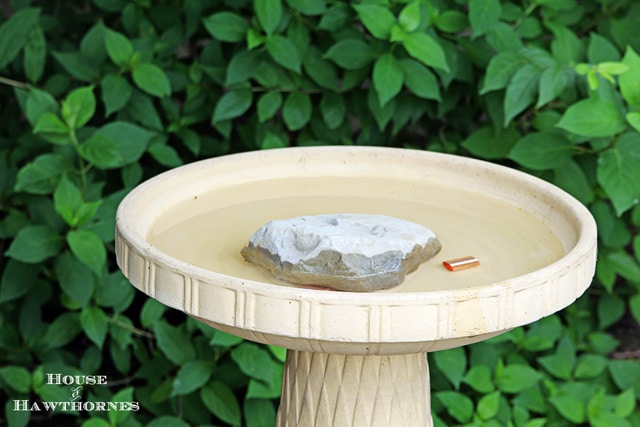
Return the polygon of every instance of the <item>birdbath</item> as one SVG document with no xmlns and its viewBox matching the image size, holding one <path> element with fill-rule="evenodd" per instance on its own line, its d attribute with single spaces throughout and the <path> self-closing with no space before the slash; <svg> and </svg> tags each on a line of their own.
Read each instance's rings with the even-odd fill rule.
<svg viewBox="0 0 640 427">
<path fill-rule="evenodd" d="M 278 426 L 432 426 L 429 375 L 426 353 L 475 343 L 547 316 L 569 305 L 587 289 L 594 274 L 596 255 L 596 224 L 586 208 L 568 194 L 541 179 L 499 165 L 458 156 L 407 149 L 329 146 L 279 149 L 223 156 L 186 165 L 159 175 L 136 187 L 122 202 L 117 212 L 116 251 L 118 265 L 133 285 L 151 297 L 217 329 L 254 341 L 288 348 L 277 420 Z M 240 254 L 253 232 L 270 220 L 299 216 L 344 213 L 388 215 L 423 225 L 435 231 L 443 246 L 439 254 L 408 275 L 400 286 L 377 292 L 347 292 L 308 288 L 277 281 L 252 264 L 245 262 Z M 479 267 L 452 272 L 442 266 L 442 261 L 470 255 L 479 259 Z"/>
</svg>

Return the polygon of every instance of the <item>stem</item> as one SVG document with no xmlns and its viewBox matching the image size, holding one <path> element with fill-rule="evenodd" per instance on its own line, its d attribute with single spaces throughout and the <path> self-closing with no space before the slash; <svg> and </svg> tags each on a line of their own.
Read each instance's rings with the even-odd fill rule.
<svg viewBox="0 0 640 427">
<path fill-rule="evenodd" d="M 4 77 L 0 76 L 0 84 L 3 84 L 17 88 L 27 90 L 29 89 L 29 85 L 25 83 L 11 79 Z"/>
<path fill-rule="evenodd" d="M 154 335 L 150 333 L 123 322 L 117 319 L 117 314 L 116 317 L 109 319 L 111 323 L 115 324 L 117 326 L 121 327 L 130 331 L 137 335 L 146 337 L 147 338 L 154 338 Z"/>
<path fill-rule="evenodd" d="M 82 187 L 81 190 L 83 197 L 86 195 L 87 185 L 87 175 L 88 169 L 86 164 L 82 156 L 78 152 L 79 166 L 79 170 L 81 179 L 81 183 Z M 70 137 L 72 144 L 76 150 L 77 154 L 77 148 L 79 144 L 74 129 L 70 133 Z"/>
</svg>

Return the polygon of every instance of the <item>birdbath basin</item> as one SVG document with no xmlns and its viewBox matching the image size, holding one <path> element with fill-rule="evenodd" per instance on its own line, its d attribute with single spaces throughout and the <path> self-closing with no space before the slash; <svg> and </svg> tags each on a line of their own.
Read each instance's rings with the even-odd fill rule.
<svg viewBox="0 0 640 427">
<path fill-rule="evenodd" d="M 278 420 L 278 426 L 431 426 L 429 374 L 426 353 L 481 341 L 554 313 L 570 304 L 588 288 L 594 273 L 596 254 L 596 224 L 586 208 L 568 194 L 541 179 L 499 165 L 458 156 L 405 149 L 361 147 L 312 147 L 280 149 L 224 156 L 183 166 L 159 175 L 136 187 L 122 202 L 117 212 L 116 249 L 118 265 L 133 285 L 151 297 L 220 330 L 251 340 L 288 348 Z M 244 261 L 240 253 L 254 231 L 270 220 L 297 216 L 347 212 L 390 215 L 431 228 L 443 244 L 439 254 L 408 275 L 400 286 L 379 292 L 344 292 L 301 287 L 274 280 L 257 267 Z M 478 267 L 452 272 L 443 267 L 442 261 L 470 255 L 481 261 Z"/>
</svg>

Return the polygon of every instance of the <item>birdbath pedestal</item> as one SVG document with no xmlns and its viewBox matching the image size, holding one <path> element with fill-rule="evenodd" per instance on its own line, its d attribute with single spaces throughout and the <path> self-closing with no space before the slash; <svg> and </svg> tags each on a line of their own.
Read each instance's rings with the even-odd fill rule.
<svg viewBox="0 0 640 427">
<path fill-rule="evenodd" d="M 220 330 L 251 340 L 288 348 L 277 425 L 281 426 L 432 426 L 429 375 L 426 353 L 478 342 L 551 314 L 571 304 L 589 285 L 594 274 L 596 254 L 596 224 L 587 210 L 571 196 L 541 179 L 495 164 L 451 155 L 404 149 L 360 147 L 316 147 L 279 149 L 225 156 L 180 167 L 162 174 L 136 187 L 122 202 L 117 212 L 116 249 L 118 265 L 133 285 L 151 297 Z M 407 276 L 401 285 L 385 291 L 365 293 L 310 289 L 279 282 L 243 260 L 240 252 L 254 231 L 269 220 L 332 213 L 385 214 L 424 225 L 434 231 L 444 246 L 438 255 Z M 476 257 L 481 265 L 472 269 L 452 272 L 442 267 L 442 261 L 469 255 Z"/>
</svg>

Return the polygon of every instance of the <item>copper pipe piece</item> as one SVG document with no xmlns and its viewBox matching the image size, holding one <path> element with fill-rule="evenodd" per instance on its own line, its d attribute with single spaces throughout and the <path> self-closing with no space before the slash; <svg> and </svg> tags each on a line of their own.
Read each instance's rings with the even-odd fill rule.
<svg viewBox="0 0 640 427">
<path fill-rule="evenodd" d="M 444 261 L 442 263 L 445 268 L 450 271 L 455 271 L 462 270 L 475 267 L 479 265 L 480 263 L 478 259 L 472 256 L 468 256 L 460 258 Z"/>
</svg>

